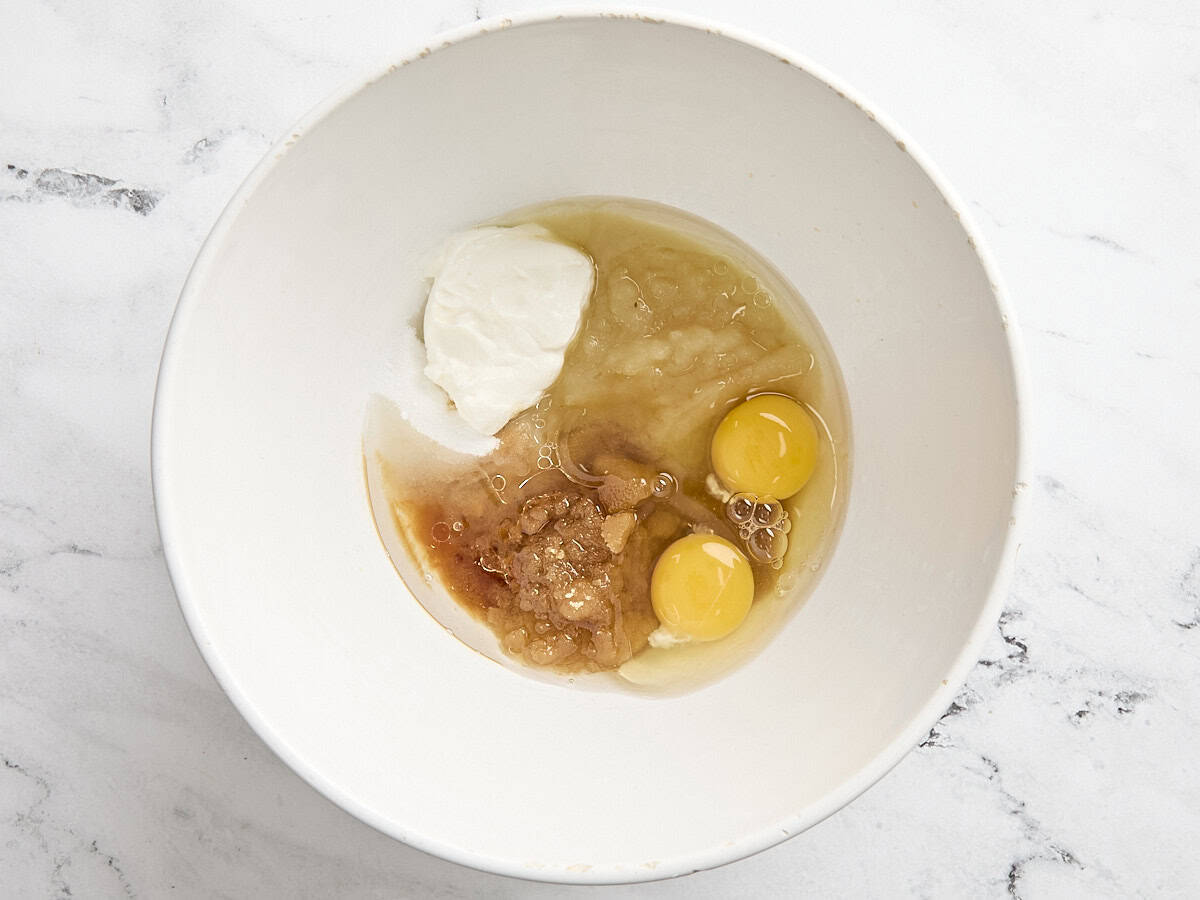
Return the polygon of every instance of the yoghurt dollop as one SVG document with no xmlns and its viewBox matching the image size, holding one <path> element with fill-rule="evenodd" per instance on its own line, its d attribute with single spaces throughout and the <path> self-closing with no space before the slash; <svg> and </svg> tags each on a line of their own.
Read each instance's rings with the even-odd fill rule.
<svg viewBox="0 0 1200 900">
<path fill-rule="evenodd" d="M 483 434 L 494 435 L 516 414 L 533 405 L 559 375 L 567 348 L 577 332 L 596 277 L 592 259 L 583 252 L 558 240 L 549 230 L 537 225 L 527 224 L 513 227 L 483 226 L 454 235 L 443 246 L 429 273 L 433 280 L 424 315 L 425 375 L 447 392 L 465 423 Z"/>
</svg>

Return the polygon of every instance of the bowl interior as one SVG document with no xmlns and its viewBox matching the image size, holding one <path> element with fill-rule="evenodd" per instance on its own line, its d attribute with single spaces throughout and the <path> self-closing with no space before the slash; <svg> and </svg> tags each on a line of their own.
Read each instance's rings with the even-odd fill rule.
<svg viewBox="0 0 1200 900">
<path fill-rule="evenodd" d="M 215 673 L 255 728 L 302 775 L 352 812 L 401 839 L 461 862 L 523 877 L 600 881 L 663 877 L 727 861 L 771 844 L 827 815 L 894 764 L 948 693 L 994 604 L 990 597 L 1008 539 L 1018 451 L 1017 399 L 1011 353 L 992 285 L 956 214 L 912 156 L 868 114 L 813 75 L 759 48 L 702 29 L 626 18 L 563 18 L 534 21 L 461 39 L 392 69 L 298 132 L 244 188 L 211 237 L 186 287 L 165 354 L 154 423 L 156 497 L 168 560 L 188 620 Z M 575 691 L 521 676 L 473 652 L 439 626 L 407 592 L 379 542 L 365 494 L 361 445 L 364 409 L 419 280 L 421 258 L 442 236 L 508 210 L 557 197 L 595 194 L 644 197 L 705 217 L 749 243 L 800 289 L 821 322 L 843 370 L 854 424 L 853 491 L 838 549 L 810 600 L 754 660 L 703 690 L 671 698 Z"/>
</svg>

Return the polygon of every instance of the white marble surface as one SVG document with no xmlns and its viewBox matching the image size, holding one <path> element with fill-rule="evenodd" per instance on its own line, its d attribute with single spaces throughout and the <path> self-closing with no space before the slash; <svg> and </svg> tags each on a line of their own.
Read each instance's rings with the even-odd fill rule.
<svg viewBox="0 0 1200 900">
<path fill-rule="evenodd" d="M 1074 897 L 1195 896 L 1200 890 L 1200 514 L 1200 1 L 1146 0 L 954 4 L 933 0 L 750 4 L 699 0 L 669 4 L 767 34 L 828 67 L 889 113 L 932 155 L 968 202 L 998 258 L 1018 313 L 1032 377 L 1035 479 L 1017 576 L 1001 622 L 962 694 L 923 745 L 871 791 L 822 825 L 758 857 L 672 883 L 588 891 L 624 896 Z M 177 292 L 198 246 L 227 197 L 277 133 L 364 64 L 473 18 L 535 7 L 527 2 L 188 0 L 34 0 L 6 5 L 0 53 L 0 897 L 552 897 L 586 892 L 506 880 L 459 868 L 393 842 L 342 813 L 291 774 L 248 729 L 212 680 L 186 632 L 164 570 L 148 480 L 149 415 L 158 355 Z"/>
</svg>

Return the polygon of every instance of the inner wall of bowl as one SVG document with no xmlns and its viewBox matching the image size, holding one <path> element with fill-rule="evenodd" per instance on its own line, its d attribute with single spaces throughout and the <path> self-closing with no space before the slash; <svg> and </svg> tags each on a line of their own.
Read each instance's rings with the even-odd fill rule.
<svg viewBox="0 0 1200 900">
<path fill-rule="evenodd" d="M 283 154 L 196 273 L 173 339 L 158 437 L 160 512 L 172 545 L 173 572 L 201 646 L 252 722 L 303 774 L 348 808 L 398 837 L 471 864 L 532 876 L 573 879 L 662 877 L 760 849 L 828 811 L 827 800 L 882 754 L 938 690 L 985 604 L 1008 527 L 1018 428 L 1010 357 L 989 284 L 954 214 L 913 160 L 863 112 L 817 80 L 761 51 L 699 30 L 625 19 L 566 19 L 506 29 L 438 50 L 380 78 L 323 119 Z M 844 371 L 854 426 L 854 487 L 840 544 L 821 584 L 788 626 L 753 661 L 706 689 L 670 699 L 566 691 L 502 669 L 450 636 L 407 594 L 379 543 L 363 489 L 361 446 L 364 408 L 397 324 L 397 297 L 420 281 L 422 256 L 439 237 L 514 208 L 567 195 L 639 196 L 699 214 L 741 238 L 777 266 L 811 304 Z"/>
</svg>

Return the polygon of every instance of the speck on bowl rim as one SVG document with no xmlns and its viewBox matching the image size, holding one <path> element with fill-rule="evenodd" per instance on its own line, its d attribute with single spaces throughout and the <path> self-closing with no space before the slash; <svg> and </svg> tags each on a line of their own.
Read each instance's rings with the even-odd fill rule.
<svg viewBox="0 0 1200 900">
<path fill-rule="evenodd" d="M 828 71 L 787 48 L 741 30 L 680 13 L 641 9 L 601 7 L 575 7 L 486 20 L 458 28 L 415 46 L 346 85 L 312 110 L 267 152 L 227 204 L 204 243 L 184 285 L 165 342 L 156 388 L 152 428 L 152 469 L 156 514 L 169 574 L 193 638 L 215 678 L 256 733 L 289 766 L 317 790 L 367 824 L 414 847 L 465 866 L 510 877 L 562 883 L 623 883 L 671 878 L 733 862 L 769 848 L 823 820 L 870 787 L 902 759 L 926 735 L 965 681 L 998 617 L 1016 561 L 1018 528 L 1025 502 L 1021 490 L 1028 480 L 1028 424 L 1023 412 L 1027 390 L 1027 375 L 1014 318 L 993 258 L 962 201 L 931 161 L 893 122 Z M 167 400 L 174 375 L 175 348 L 199 299 L 197 285 L 203 281 L 220 246 L 249 199 L 292 145 L 343 103 L 397 67 L 498 30 L 523 28 L 559 19 L 621 18 L 697 29 L 751 47 L 808 74 L 854 103 L 914 159 L 958 218 L 991 285 L 995 304 L 1006 327 L 1005 337 L 1011 362 L 1017 422 L 1015 484 L 1010 510 L 1010 524 L 988 597 L 965 643 L 942 683 L 902 732 L 851 777 L 796 814 L 730 842 L 659 862 L 653 869 L 603 865 L 565 869 L 538 869 L 509 858 L 494 858 L 465 847 L 427 838 L 416 830 L 400 830 L 333 784 L 271 729 L 226 666 L 193 600 L 194 585 L 175 538 L 176 521 L 164 506 L 163 444 L 173 413 Z"/>
</svg>

